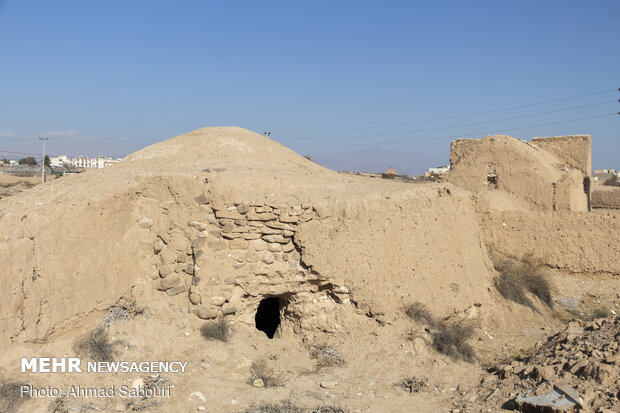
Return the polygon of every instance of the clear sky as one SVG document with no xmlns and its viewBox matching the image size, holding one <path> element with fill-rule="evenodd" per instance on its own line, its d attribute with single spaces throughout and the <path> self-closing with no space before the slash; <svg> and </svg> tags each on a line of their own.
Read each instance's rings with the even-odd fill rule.
<svg viewBox="0 0 620 413">
<path fill-rule="evenodd" d="M 196 1 L 56 1 L 0 0 L 0 155 L 15 159 L 24 156 L 7 152 L 40 153 L 39 136 L 48 136 L 49 154 L 126 155 L 146 145 L 205 126 L 242 126 L 260 133 L 270 130 L 274 139 L 335 169 L 381 169 L 392 163 L 400 172 L 415 173 L 448 161 L 450 139 L 462 137 L 481 137 L 496 131 L 524 138 L 584 133 L 593 135 L 593 167 L 620 169 L 620 115 L 620 102 L 620 1 L 524 1 Z M 510 110 L 497 110 L 581 95 L 589 95 Z"/>
</svg>

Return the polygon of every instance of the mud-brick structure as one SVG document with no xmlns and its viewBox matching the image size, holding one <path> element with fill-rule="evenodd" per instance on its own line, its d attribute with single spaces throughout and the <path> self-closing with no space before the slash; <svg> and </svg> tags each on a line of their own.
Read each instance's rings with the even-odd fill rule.
<svg viewBox="0 0 620 413">
<path fill-rule="evenodd" d="M 505 210 L 526 210 L 530 209 L 546 211 L 587 211 L 589 207 L 589 173 L 591 166 L 591 141 L 588 135 L 536 138 L 529 142 L 503 135 L 493 135 L 480 140 L 472 139 L 460 139 L 452 142 L 450 159 L 451 167 L 446 177 L 449 182 L 474 192 L 492 209 Z"/>
</svg>

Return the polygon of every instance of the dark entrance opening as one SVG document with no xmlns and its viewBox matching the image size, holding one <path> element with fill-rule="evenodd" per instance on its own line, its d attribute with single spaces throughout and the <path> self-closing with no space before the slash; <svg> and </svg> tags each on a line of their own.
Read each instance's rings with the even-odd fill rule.
<svg viewBox="0 0 620 413">
<path fill-rule="evenodd" d="M 280 297 L 270 297 L 262 300 L 259 304 L 255 317 L 255 324 L 257 329 L 264 332 L 270 340 L 272 339 L 280 323 Z"/>
</svg>

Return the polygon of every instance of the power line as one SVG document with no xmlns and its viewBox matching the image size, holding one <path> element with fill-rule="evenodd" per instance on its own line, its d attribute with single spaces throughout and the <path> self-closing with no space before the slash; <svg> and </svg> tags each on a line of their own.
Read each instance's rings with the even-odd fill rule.
<svg viewBox="0 0 620 413">
<path fill-rule="evenodd" d="M 455 135 L 451 135 L 449 136 L 427 138 L 409 139 L 404 140 L 383 142 L 361 143 L 337 144 L 299 144 L 295 146 L 303 147 L 337 147 L 360 146 L 367 146 L 382 145 L 415 142 L 450 139 L 456 139 Z M 599 118 L 615 115 L 618 113 L 608 113 L 604 114 L 591 116 L 560 121 L 550 122 L 535 125 L 531 125 L 520 127 L 502 129 L 487 131 L 476 132 L 460 134 L 461 135 L 470 136 L 496 134 L 502 132 L 512 131 L 558 124 L 573 122 L 583 120 Z"/>
<path fill-rule="evenodd" d="M 374 137 L 391 136 L 404 135 L 413 133 L 426 132 L 449 129 L 492 123 L 525 118 L 573 110 L 602 105 L 616 102 L 616 100 L 609 100 L 606 101 L 583 105 L 548 111 L 525 115 L 516 116 L 499 119 L 461 124 L 434 128 L 430 128 L 398 132 L 384 133 L 378 134 L 358 135 L 334 137 L 324 137 L 302 138 L 308 140 L 326 140 L 349 139 L 355 139 L 369 137 Z M 295 142 L 302 139 L 295 139 L 283 138 L 288 141 Z"/>
<path fill-rule="evenodd" d="M 502 108 L 479 112 L 475 112 L 466 114 L 449 116 L 430 119 L 396 123 L 363 127 L 348 128 L 305 131 L 284 131 L 278 133 L 282 134 L 309 134 L 316 133 L 337 132 L 372 129 L 392 127 L 439 121 L 455 119 L 493 113 L 530 107 L 552 103 L 608 93 L 617 91 L 617 89 L 606 89 L 606 90 L 571 96 L 555 99 L 539 102 Z"/>
</svg>

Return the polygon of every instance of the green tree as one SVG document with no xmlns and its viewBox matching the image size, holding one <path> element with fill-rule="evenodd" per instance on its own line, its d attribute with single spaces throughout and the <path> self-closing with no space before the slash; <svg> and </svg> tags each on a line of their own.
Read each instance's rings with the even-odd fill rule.
<svg viewBox="0 0 620 413">
<path fill-rule="evenodd" d="M 50 159 L 48 155 L 45 155 L 44 161 L 44 165 L 46 166 L 50 166 Z"/>
<path fill-rule="evenodd" d="M 21 159 L 17 162 L 21 165 L 28 165 L 33 166 L 37 165 L 36 159 L 33 157 L 26 157 Z"/>
<path fill-rule="evenodd" d="M 1 161 L 3 164 L 7 165 L 11 162 L 6 158 L 3 158 Z"/>
</svg>

